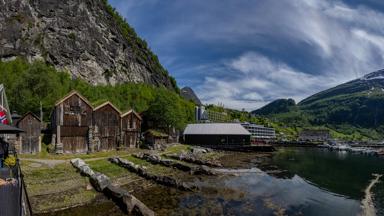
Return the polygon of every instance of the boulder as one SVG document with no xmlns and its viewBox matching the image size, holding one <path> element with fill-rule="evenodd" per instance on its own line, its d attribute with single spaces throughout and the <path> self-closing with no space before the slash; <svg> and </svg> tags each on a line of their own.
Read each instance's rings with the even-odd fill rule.
<svg viewBox="0 0 384 216">
<path fill-rule="evenodd" d="M 94 175 L 90 176 L 90 179 L 92 184 L 95 188 L 97 191 L 102 192 L 107 186 L 111 184 L 109 177 L 101 173 L 95 173 Z"/>
</svg>

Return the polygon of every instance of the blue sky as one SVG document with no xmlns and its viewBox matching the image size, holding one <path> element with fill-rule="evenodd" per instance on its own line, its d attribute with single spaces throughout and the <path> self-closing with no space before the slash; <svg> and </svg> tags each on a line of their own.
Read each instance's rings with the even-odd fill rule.
<svg viewBox="0 0 384 216">
<path fill-rule="evenodd" d="M 139 35 L 147 41 L 153 51 L 158 55 L 161 62 L 176 79 L 180 87 L 187 86 L 192 87 L 204 103 L 223 104 L 230 108 L 253 110 L 279 98 L 292 98 L 299 101 L 312 94 L 336 85 L 359 77 L 367 73 L 384 68 L 384 1 L 378 0 L 218 0 L 110 0 L 111 4 L 119 11 L 136 30 Z"/>
</svg>

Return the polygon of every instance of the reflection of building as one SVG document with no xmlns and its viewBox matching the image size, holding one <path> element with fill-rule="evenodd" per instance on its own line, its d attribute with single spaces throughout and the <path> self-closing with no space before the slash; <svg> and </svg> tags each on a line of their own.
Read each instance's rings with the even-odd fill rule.
<svg viewBox="0 0 384 216">
<path fill-rule="evenodd" d="M 196 107 L 195 108 L 195 114 L 196 122 L 226 122 L 228 121 L 228 117 L 227 113 L 223 112 L 219 112 L 208 110 L 206 110 L 204 106 L 198 106 Z"/>
<path fill-rule="evenodd" d="M 239 124 L 233 123 L 204 123 L 202 124 L 189 124 L 186 128 L 184 132 L 184 140 L 186 144 L 195 145 L 209 146 L 214 147 L 222 147 L 241 146 L 250 145 L 250 133 L 243 127 Z"/>
<path fill-rule="evenodd" d="M 272 140 L 276 138 L 275 129 L 273 128 L 263 127 L 265 126 L 249 123 L 242 123 L 241 125 L 251 133 L 251 139 L 254 140 Z"/>
<path fill-rule="evenodd" d="M 306 130 L 302 130 L 299 134 L 299 140 L 302 141 L 326 141 L 330 139 L 331 137 L 329 131 L 330 130 L 314 130 L 304 129 Z"/>
</svg>

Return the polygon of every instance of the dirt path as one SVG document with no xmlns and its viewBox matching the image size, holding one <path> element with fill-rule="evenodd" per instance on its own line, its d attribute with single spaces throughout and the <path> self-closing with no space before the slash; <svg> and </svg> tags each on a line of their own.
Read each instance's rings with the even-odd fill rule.
<svg viewBox="0 0 384 216">
<path fill-rule="evenodd" d="M 376 212 L 373 201 L 373 195 L 371 191 L 371 190 L 375 184 L 379 182 L 379 179 L 383 176 L 378 174 L 373 174 L 374 178 L 365 190 L 365 197 L 362 201 L 362 216 L 376 216 Z"/>
<path fill-rule="evenodd" d="M 42 159 L 24 158 L 20 158 L 21 161 L 27 161 L 39 163 L 45 165 L 46 165 L 51 168 L 55 167 L 57 165 L 64 163 L 69 163 L 70 159 L 65 159 L 67 160 L 61 159 L 63 160 L 51 159 Z M 95 157 L 97 158 L 92 158 L 84 159 L 84 161 L 93 161 L 105 159 L 107 159 L 110 157 Z M 131 155 L 129 154 L 125 155 L 121 155 L 118 157 L 123 157 Z"/>
<path fill-rule="evenodd" d="M 29 161 L 39 163 L 46 165 L 51 168 L 55 167 L 56 165 L 61 164 L 66 162 L 66 160 L 60 160 L 44 159 L 36 159 L 24 158 L 20 158 L 21 161 Z"/>
</svg>

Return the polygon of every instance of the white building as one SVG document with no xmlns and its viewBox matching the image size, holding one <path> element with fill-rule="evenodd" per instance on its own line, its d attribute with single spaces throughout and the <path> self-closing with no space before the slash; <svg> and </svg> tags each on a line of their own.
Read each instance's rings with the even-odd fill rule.
<svg viewBox="0 0 384 216">
<path fill-rule="evenodd" d="M 264 127 L 264 126 L 246 122 L 247 123 L 242 123 L 241 125 L 251 133 L 251 139 L 264 140 L 271 140 L 276 138 L 276 136 L 275 129 L 273 128 Z"/>
</svg>

